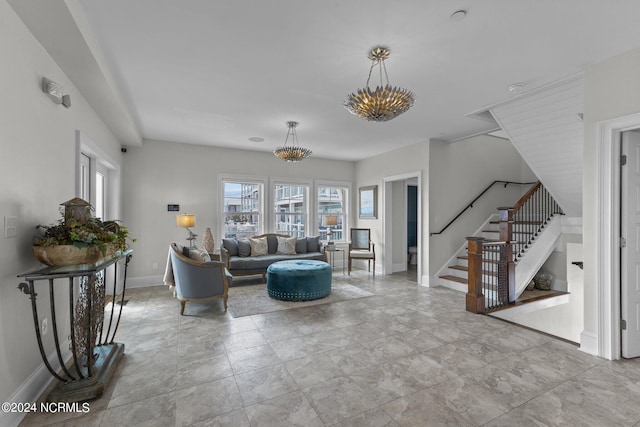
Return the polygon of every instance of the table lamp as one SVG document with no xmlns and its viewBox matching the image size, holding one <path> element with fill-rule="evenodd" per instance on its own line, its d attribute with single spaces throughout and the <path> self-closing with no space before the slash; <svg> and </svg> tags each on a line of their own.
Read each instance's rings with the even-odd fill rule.
<svg viewBox="0 0 640 427">
<path fill-rule="evenodd" d="M 337 224 L 337 216 L 333 215 L 329 215 L 325 216 L 325 224 L 327 227 L 327 232 L 326 230 L 328 242 L 331 242 L 333 233 L 333 230 L 329 227 L 332 226 L 336 226 Z"/>
<path fill-rule="evenodd" d="M 176 226 L 186 228 L 189 233 L 188 237 L 186 238 L 190 243 L 189 247 L 194 247 L 193 241 L 196 240 L 197 235 L 190 230 L 189 227 L 194 227 L 196 223 L 196 216 L 193 214 L 188 214 L 180 214 L 176 216 Z"/>
</svg>

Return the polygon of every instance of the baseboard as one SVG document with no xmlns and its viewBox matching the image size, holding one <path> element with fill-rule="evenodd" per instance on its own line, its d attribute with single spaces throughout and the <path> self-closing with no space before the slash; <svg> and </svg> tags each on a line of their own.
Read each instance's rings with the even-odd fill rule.
<svg viewBox="0 0 640 427">
<path fill-rule="evenodd" d="M 12 403 L 33 403 L 37 402 L 39 398 L 55 379 L 47 369 L 43 362 L 13 394 L 8 401 Z M 7 412 L 0 412 L 0 426 L 18 426 L 27 413 Z M 54 350 L 47 358 L 53 370 L 57 371 L 61 368 L 58 359 L 57 354 Z M 73 357 L 69 349 L 61 349 L 63 359 L 66 363 Z"/>
<path fill-rule="evenodd" d="M 163 285 L 163 275 L 158 275 L 156 276 L 147 276 L 135 277 L 127 278 L 127 288 L 140 288 L 145 287 Z"/>
<path fill-rule="evenodd" d="M 594 334 L 590 332 L 584 331 L 580 334 L 580 345 L 579 350 L 592 355 L 599 356 L 599 351 L 598 338 L 597 334 Z"/>
</svg>

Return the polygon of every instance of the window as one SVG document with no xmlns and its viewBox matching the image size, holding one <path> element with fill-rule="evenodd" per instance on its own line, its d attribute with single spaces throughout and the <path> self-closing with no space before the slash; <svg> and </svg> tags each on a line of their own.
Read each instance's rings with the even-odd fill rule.
<svg viewBox="0 0 640 427">
<path fill-rule="evenodd" d="M 316 228 L 322 240 L 328 240 L 328 232 L 330 229 L 331 240 L 345 240 L 345 230 L 347 226 L 347 215 L 348 187 L 344 186 L 317 185 L 317 219 Z"/>
<path fill-rule="evenodd" d="M 305 233 L 308 215 L 308 186 L 297 184 L 275 184 L 273 187 L 273 197 L 274 227 L 275 233 L 284 234 L 297 237 L 304 237 Z"/>
<path fill-rule="evenodd" d="M 96 145 L 77 131 L 77 153 L 78 159 L 76 185 L 76 195 L 91 204 L 94 209 L 92 215 L 103 220 L 119 218 L 119 163 L 113 160 Z"/>
<path fill-rule="evenodd" d="M 241 239 L 256 235 L 263 234 L 263 217 L 262 212 L 263 188 L 263 184 L 255 182 L 223 179 L 223 214 L 224 222 L 223 227 L 224 237 Z"/>
</svg>

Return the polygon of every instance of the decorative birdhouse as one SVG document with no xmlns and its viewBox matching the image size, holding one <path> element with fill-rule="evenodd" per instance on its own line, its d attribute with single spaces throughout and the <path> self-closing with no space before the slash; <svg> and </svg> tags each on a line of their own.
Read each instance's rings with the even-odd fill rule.
<svg viewBox="0 0 640 427">
<path fill-rule="evenodd" d="M 61 206 L 64 206 L 64 218 L 66 222 L 71 218 L 75 219 L 81 224 L 86 224 L 91 215 L 92 207 L 90 203 L 80 198 L 74 198 L 61 204 Z"/>
</svg>

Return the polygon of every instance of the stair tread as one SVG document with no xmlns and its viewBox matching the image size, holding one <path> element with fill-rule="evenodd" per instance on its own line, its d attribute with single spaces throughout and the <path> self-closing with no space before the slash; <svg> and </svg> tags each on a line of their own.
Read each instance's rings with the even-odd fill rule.
<svg viewBox="0 0 640 427">
<path fill-rule="evenodd" d="M 513 229 L 512 234 L 526 234 L 524 235 L 532 234 L 532 233 L 524 231 L 518 231 L 514 230 Z M 483 233 L 500 233 L 500 231 L 498 230 L 482 230 Z"/>
<path fill-rule="evenodd" d="M 494 259 L 485 258 L 484 257 L 483 262 L 493 263 L 497 263 L 498 261 Z M 467 260 L 467 262 L 469 258 L 466 254 L 465 256 L 457 256 L 457 259 L 463 260 Z"/>
<path fill-rule="evenodd" d="M 541 221 L 513 221 L 512 224 L 541 224 Z M 498 224 L 501 222 L 499 221 L 490 221 L 490 224 Z"/>
<path fill-rule="evenodd" d="M 444 276 L 440 276 L 440 278 L 456 282 L 464 284 L 468 284 L 468 279 L 449 275 L 442 275 Z"/>
<path fill-rule="evenodd" d="M 469 272 L 468 271 L 468 267 L 464 266 L 456 265 L 450 265 L 448 268 L 456 270 L 465 271 Z M 495 276 L 497 273 L 494 271 L 487 270 L 483 270 L 483 274 L 486 275 Z"/>
</svg>

